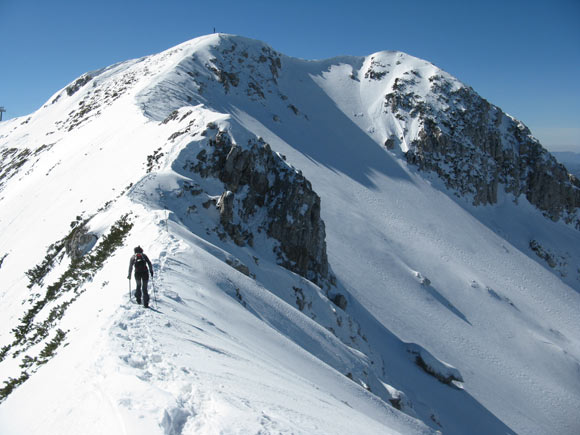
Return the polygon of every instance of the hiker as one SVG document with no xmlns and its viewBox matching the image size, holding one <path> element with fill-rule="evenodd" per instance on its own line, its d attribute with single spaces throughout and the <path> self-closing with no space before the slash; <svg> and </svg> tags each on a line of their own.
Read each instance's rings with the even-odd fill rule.
<svg viewBox="0 0 580 435">
<path fill-rule="evenodd" d="M 128 278 L 130 280 L 133 267 L 135 267 L 136 290 L 135 295 L 138 304 L 141 304 L 142 290 L 143 292 L 143 304 L 147 309 L 149 302 L 149 295 L 147 290 L 147 286 L 149 278 L 149 271 L 152 278 L 154 274 L 152 265 L 148 257 L 143 252 L 143 250 L 139 245 L 133 249 L 135 254 L 131 257 Z"/>
</svg>

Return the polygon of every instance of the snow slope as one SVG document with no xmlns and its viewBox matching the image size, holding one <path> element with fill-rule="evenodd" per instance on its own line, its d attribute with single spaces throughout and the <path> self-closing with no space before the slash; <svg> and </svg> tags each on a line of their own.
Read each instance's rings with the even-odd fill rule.
<svg viewBox="0 0 580 435">
<path fill-rule="evenodd" d="M 408 71 L 445 77 L 454 89 L 464 86 L 429 63 L 395 51 L 312 62 L 290 58 L 257 41 L 226 35 L 209 35 L 182 44 L 162 53 L 92 72 L 60 91 L 32 116 L 0 123 L 0 151 L 3 159 L 0 183 L 0 302 L 3 308 L 0 345 L 11 345 L 0 365 L 0 380 L 15 379 L 27 370 L 30 376 L 0 404 L 0 432 L 9 434 L 130 433 L 431 433 L 574 433 L 579 429 L 580 311 L 579 233 L 566 223 L 549 221 L 522 197 L 517 203 L 506 193 L 495 206 L 476 207 L 447 189 L 437 177 L 418 172 L 401 158 L 419 129 L 412 119 L 401 119 L 383 111 L 383 92 Z M 300 171 L 320 197 L 333 284 L 321 287 L 278 265 L 274 241 L 249 223 L 255 236 L 253 245 L 240 246 L 220 232 L 220 212 L 211 202 L 224 193 L 224 184 L 185 169 L 221 132 L 226 132 L 240 147 L 261 137 L 291 170 Z M 63 301 L 69 301 L 62 318 L 49 322 L 50 333 L 35 342 L 32 329 L 25 340 L 14 345 L 14 330 L 54 283 L 75 265 L 68 254 L 59 254 L 43 281 L 31 286 L 27 272 L 44 261 L 49 246 L 64 238 L 86 218 L 86 231 L 99 237 L 94 253 L 118 220 L 127 213 L 132 226 L 122 243 L 90 277 L 80 278 L 75 291 L 63 291 L 37 311 L 33 321 L 40 323 Z M 155 309 L 147 311 L 129 302 L 126 270 L 133 246 L 140 244 L 155 264 Z M 46 363 L 25 363 L 25 356 L 40 358 L 57 329 L 66 332 L 64 343 Z M 550 248 L 561 266 L 551 268 L 528 247 L 531 238 Z M 382 145 L 394 134 L 403 138 L 398 149 L 387 151 Z M 429 89 L 419 80 L 414 92 L 429 99 Z"/>
</svg>

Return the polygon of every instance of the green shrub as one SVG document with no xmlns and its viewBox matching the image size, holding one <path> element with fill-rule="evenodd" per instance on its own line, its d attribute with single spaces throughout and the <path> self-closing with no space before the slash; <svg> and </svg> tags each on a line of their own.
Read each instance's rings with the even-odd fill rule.
<svg viewBox="0 0 580 435">
<path fill-rule="evenodd" d="M 59 279 L 47 287 L 44 297 L 33 304 L 20 320 L 20 325 L 13 329 L 14 341 L 0 350 L 0 362 L 4 360 L 11 350 L 14 358 L 47 338 L 56 325 L 64 315 L 68 307 L 86 290 L 84 286 L 103 266 L 106 261 L 119 247 L 123 246 L 125 238 L 133 226 L 128 214 L 121 217 L 111 228 L 109 232 L 93 250 L 81 258 L 72 260 L 69 266 Z M 20 367 L 24 370 L 18 378 L 10 378 L 0 390 L 0 402 L 4 400 L 16 387 L 26 381 L 30 375 L 27 369 L 33 374 L 39 366 L 49 361 L 64 341 L 66 333 L 58 328 L 53 339 L 47 342 L 37 357 L 24 356 Z M 72 231 L 68 236 L 49 247 L 47 254 L 43 263 L 27 272 L 30 280 L 29 288 L 36 284 L 41 286 L 43 280 L 51 269 L 57 256 L 64 255 L 63 249 L 67 240 L 71 236 Z M 57 300 L 65 294 L 72 295 L 71 298 L 53 307 L 44 321 L 35 322 L 36 317 L 48 304 Z M 77 225 L 71 225 L 74 231 L 79 225 L 85 225 L 87 221 L 81 222 L 77 219 Z"/>
</svg>

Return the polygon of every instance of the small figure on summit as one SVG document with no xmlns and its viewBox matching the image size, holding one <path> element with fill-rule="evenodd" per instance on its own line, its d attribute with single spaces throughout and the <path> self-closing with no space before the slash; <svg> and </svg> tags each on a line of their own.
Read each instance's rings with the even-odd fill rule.
<svg viewBox="0 0 580 435">
<path fill-rule="evenodd" d="M 138 305 L 141 303 L 142 290 L 143 292 L 143 303 L 145 307 L 148 307 L 150 298 L 147 290 L 147 286 L 149 278 L 149 271 L 152 278 L 154 274 L 152 265 L 148 257 L 143 252 L 143 250 L 139 245 L 133 249 L 135 254 L 131 257 L 128 278 L 130 280 L 133 267 L 135 267 L 136 293 L 135 294 Z"/>
</svg>

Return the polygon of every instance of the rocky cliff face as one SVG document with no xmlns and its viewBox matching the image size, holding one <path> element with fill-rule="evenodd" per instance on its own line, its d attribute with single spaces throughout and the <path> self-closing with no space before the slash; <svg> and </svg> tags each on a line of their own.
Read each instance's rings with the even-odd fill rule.
<svg viewBox="0 0 580 435">
<path fill-rule="evenodd" d="M 533 138 L 527 127 L 481 97 L 470 88 L 462 86 L 455 90 L 447 79 L 439 75 L 430 76 L 430 98 L 423 98 L 414 92 L 415 77 L 395 81 L 391 92 L 385 96 L 385 109 L 404 119 L 418 121 L 420 127 L 406 154 L 407 161 L 423 170 L 436 172 L 450 189 L 455 189 L 460 196 L 470 195 L 474 206 L 497 203 L 499 189 L 512 194 L 516 199 L 523 195 L 549 218 L 555 221 L 562 219 L 580 229 L 580 218 L 578 212 L 580 205 L 580 182 Z"/>
<path fill-rule="evenodd" d="M 213 177 L 224 183 L 225 190 L 214 204 L 219 210 L 221 227 L 238 246 L 253 245 L 255 235 L 253 231 L 263 232 L 278 242 L 275 252 L 281 265 L 299 274 L 321 286 L 330 279 L 325 240 L 325 227 L 320 215 L 320 198 L 313 190 L 309 181 L 298 171 L 291 167 L 261 139 L 252 140 L 246 145 L 235 144 L 227 132 L 216 130 L 213 125 L 204 133 L 210 137 L 207 146 L 201 150 L 194 161 L 187 161 L 184 169 L 199 174 L 202 178 Z M 204 203 L 206 207 L 212 206 L 212 201 Z"/>
<path fill-rule="evenodd" d="M 350 112 L 369 113 L 377 106 L 383 115 L 364 127 L 370 132 L 386 131 L 382 142 L 389 150 L 401 146 L 408 162 L 422 170 L 434 172 L 460 196 L 468 196 L 474 205 L 496 204 L 500 190 L 512 194 L 516 200 L 523 195 L 549 218 L 556 221 L 562 219 L 580 229 L 580 184 L 532 135 L 527 127 L 478 95 L 474 90 L 433 65 L 399 52 L 382 52 L 366 58 L 337 59 L 351 64 L 350 79 L 342 84 L 358 87 L 354 95 L 366 95 L 359 112 L 354 106 L 345 109 Z M 222 37 L 219 46 L 211 55 L 194 54 L 183 58 L 176 67 L 177 72 L 172 81 L 160 83 L 145 93 L 146 97 L 170 102 L 160 111 L 165 114 L 185 105 L 205 104 L 209 100 L 227 100 L 255 104 L 256 108 L 270 110 L 275 122 L 280 122 L 280 106 L 296 115 L 301 114 L 291 89 L 282 89 L 280 83 L 300 85 L 306 77 L 289 77 L 293 61 L 263 44 L 254 44 L 247 40 Z M 146 105 L 149 114 L 160 119 L 150 107 Z"/>
</svg>

